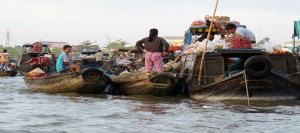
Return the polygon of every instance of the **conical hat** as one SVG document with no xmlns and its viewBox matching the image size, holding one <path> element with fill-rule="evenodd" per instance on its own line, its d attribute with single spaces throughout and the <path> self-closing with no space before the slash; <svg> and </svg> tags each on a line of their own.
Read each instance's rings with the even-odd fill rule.
<svg viewBox="0 0 300 133">
<path fill-rule="evenodd" d="M 38 67 L 33 70 L 29 72 L 31 73 L 46 73 Z"/>
</svg>

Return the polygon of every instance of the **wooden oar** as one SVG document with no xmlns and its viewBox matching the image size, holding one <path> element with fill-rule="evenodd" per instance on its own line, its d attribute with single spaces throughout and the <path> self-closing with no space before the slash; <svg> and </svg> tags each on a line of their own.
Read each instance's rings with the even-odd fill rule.
<svg viewBox="0 0 300 133">
<path fill-rule="evenodd" d="M 198 83 L 198 85 L 202 85 L 201 84 L 202 71 L 205 57 L 206 49 L 207 51 L 207 46 L 210 34 L 211 34 L 212 25 L 214 21 L 215 17 L 215 15 L 217 8 L 219 0 L 217 0 L 216 3 L 214 11 L 212 18 L 212 20 L 210 24 L 208 34 L 207 36 L 205 45 L 204 50 L 202 54 L 201 62 L 199 68 Z"/>
</svg>

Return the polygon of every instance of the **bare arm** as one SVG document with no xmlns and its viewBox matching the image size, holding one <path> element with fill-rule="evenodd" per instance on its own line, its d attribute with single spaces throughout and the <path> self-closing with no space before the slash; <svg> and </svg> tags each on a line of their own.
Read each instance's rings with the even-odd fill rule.
<svg viewBox="0 0 300 133">
<path fill-rule="evenodd" d="M 144 49 L 146 48 L 142 45 L 144 41 L 144 39 L 142 39 L 138 41 L 137 40 L 136 45 L 137 47 L 143 49 Z"/>
</svg>

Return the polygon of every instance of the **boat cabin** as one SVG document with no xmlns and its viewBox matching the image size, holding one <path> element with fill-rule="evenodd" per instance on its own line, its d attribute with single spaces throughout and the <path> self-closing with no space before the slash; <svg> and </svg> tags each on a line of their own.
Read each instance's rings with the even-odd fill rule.
<svg viewBox="0 0 300 133">
<path fill-rule="evenodd" d="M 32 70 L 37 67 L 39 67 L 43 70 L 49 72 L 55 71 L 56 56 L 50 50 L 50 49 L 47 44 L 42 44 L 41 47 L 41 52 L 32 52 L 33 46 L 32 44 L 24 44 L 22 47 L 22 51 L 19 56 L 18 63 L 17 61 L 18 70 L 20 73 L 24 75 L 26 73 Z"/>
</svg>

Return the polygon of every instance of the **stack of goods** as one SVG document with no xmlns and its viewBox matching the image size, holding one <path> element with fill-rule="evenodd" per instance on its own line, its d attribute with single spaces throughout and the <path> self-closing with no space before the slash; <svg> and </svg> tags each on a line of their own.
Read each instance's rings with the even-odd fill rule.
<svg viewBox="0 0 300 133">
<path fill-rule="evenodd" d="M 192 26 L 201 26 L 206 24 L 206 22 L 202 20 L 195 20 L 197 21 L 193 21 L 191 25 Z"/>
<path fill-rule="evenodd" d="M 46 73 L 38 67 L 36 68 L 35 69 L 31 71 L 26 74 L 27 77 L 32 77 L 30 78 L 35 77 L 46 77 L 49 75 Z"/>
<path fill-rule="evenodd" d="M 40 64 L 43 65 L 47 66 L 50 62 L 50 58 L 46 57 L 40 57 Z"/>
<path fill-rule="evenodd" d="M 212 19 L 213 17 L 208 15 L 207 14 L 204 18 L 204 20 L 197 20 L 192 22 L 191 26 L 204 26 L 208 27 L 210 26 L 210 22 L 213 21 L 212 29 L 213 28 L 219 29 L 220 33 L 225 33 L 225 27 L 228 23 L 232 23 L 236 25 L 238 27 L 240 26 L 240 22 L 236 21 L 230 21 L 230 17 L 226 16 L 215 16 L 214 15 L 214 19 Z"/>
<path fill-rule="evenodd" d="M 208 41 L 207 46 L 206 43 L 206 39 L 201 42 L 198 42 L 198 41 L 193 44 L 190 45 L 186 47 L 186 49 L 183 53 L 183 55 L 187 55 L 192 54 L 198 55 L 202 52 L 205 51 L 205 44 L 206 46 L 206 52 L 212 52 L 215 50 L 213 49 L 219 48 L 223 48 L 223 46 L 222 42 L 218 41 L 217 45 L 216 43 L 212 41 Z"/>
<path fill-rule="evenodd" d="M 229 48 L 238 49 L 251 49 L 252 47 L 251 43 L 252 41 L 248 38 L 247 38 L 240 36 L 236 36 L 232 38 L 230 42 L 231 43 L 231 47 Z"/>
<path fill-rule="evenodd" d="M 275 54 L 285 54 L 290 53 L 288 51 L 280 50 L 275 49 L 272 53 Z"/>
<path fill-rule="evenodd" d="M 186 47 L 185 51 L 181 54 L 186 55 L 188 55 L 194 53 L 194 50 L 195 52 L 199 44 L 199 42 L 197 42 L 195 43 L 190 45 Z"/>
</svg>

